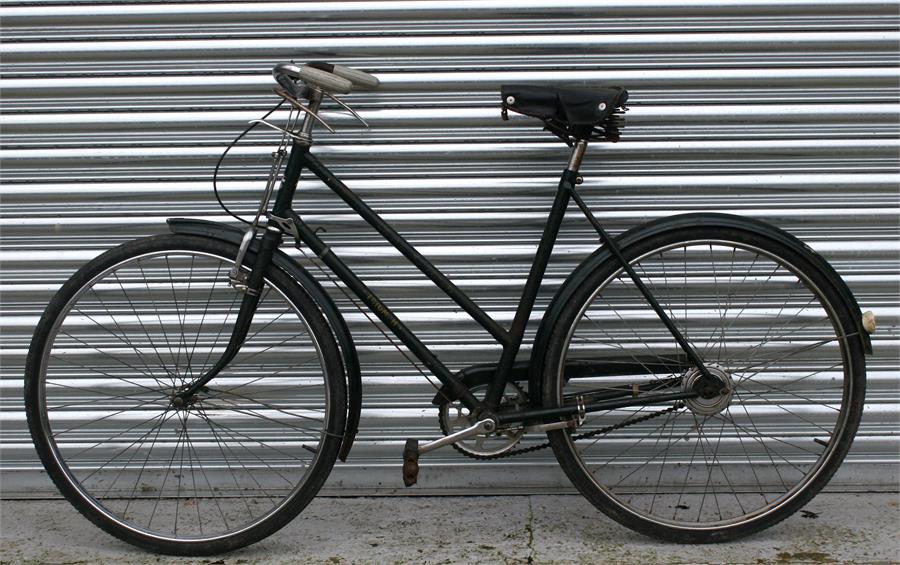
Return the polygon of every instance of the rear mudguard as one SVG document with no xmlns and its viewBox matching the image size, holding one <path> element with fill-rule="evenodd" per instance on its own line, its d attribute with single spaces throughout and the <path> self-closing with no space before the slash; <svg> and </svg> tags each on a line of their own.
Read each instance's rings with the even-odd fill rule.
<svg viewBox="0 0 900 565">
<path fill-rule="evenodd" d="M 359 426 L 362 397 L 362 388 L 360 367 L 357 352 L 347 324 L 329 295 L 309 272 L 281 250 L 276 250 L 272 260 L 274 265 L 293 278 L 298 284 L 317 305 L 325 317 L 332 331 L 340 349 L 348 393 L 347 419 L 339 454 L 340 460 L 345 461 L 354 441 Z M 244 232 L 238 228 L 212 221 L 171 218 L 166 221 L 172 233 L 201 236 L 224 241 L 237 245 L 241 243 Z M 258 238 L 251 244 L 250 251 L 256 252 L 259 242 Z"/>
<path fill-rule="evenodd" d="M 619 235 L 616 240 L 621 249 L 666 232 L 700 226 L 740 229 L 759 233 L 779 242 L 805 255 L 816 269 L 830 281 L 839 292 L 844 305 L 855 319 L 865 352 L 871 355 L 872 349 L 869 333 L 864 328 L 860 309 L 851 291 L 829 263 L 807 245 L 792 235 L 774 226 L 755 219 L 735 215 L 712 213 L 692 213 L 663 218 L 640 225 Z M 552 331 L 560 316 L 563 308 L 570 300 L 573 293 L 588 277 L 592 272 L 606 262 L 616 260 L 605 247 L 601 247 L 583 261 L 570 275 L 558 290 L 545 313 L 536 334 L 529 365 L 529 396 L 534 407 L 540 406 L 542 402 L 542 390 L 545 356 Z"/>
</svg>

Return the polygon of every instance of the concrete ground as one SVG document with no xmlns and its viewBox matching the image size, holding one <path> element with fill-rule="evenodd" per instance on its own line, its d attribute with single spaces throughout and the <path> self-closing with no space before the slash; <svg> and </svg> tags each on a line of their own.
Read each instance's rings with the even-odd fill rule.
<svg viewBox="0 0 900 565">
<path fill-rule="evenodd" d="M 746 539 L 728 544 L 684 546 L 651 540 L 615 524 L 578 496 L 546 496 L 318 498 L 286 528 L 256 545 L 223 556 L 194 559 L 162 557 L 143 552 L 112 538 L 90 524 L 64 501 L 3 501 L 0 510 L 0 560 L 4 563 L 53 564 L 161 564 L 248 565 L 256 564 L 483 563 L 523 564 L 588 563 L 712 563 L 735 564 L 836 563 L 900 563 L 900 494 L 820 494 L 806 509 L 773 528 Z"/>
</svg>

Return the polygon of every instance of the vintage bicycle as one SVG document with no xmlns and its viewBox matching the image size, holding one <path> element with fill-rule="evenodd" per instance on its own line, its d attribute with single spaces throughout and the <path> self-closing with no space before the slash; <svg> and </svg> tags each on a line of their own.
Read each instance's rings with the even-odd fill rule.
<svg viewBox="0 0 900 565">
<path fill-rule="evenodd" d="M 245 229 L 202 220 L 169 219 L 169 233 L 131 241 L 97 256 L 71 277 L 51 300 L 36 329 L 27 359 L 25 388 L 28 422 L 40 458 L 59 491 L 89 520 L 116 537 L 155 552 L 196 556 L 229 551 L 263 539 L 293 519 L 319 491 L 337 459 L 347 459 L 360 421 L 361 369 L 351 331 L 331 295 L 337 293 L 376 318 L 383 333 L 393 335 L 441 384 L 434 398 L 441 436 L 430 442 L 407 441 L 402 453 L 402 478 L 408 487 L 417 481 L 420 458 L 445 445 L 475 459 L 505 458 L 549 447 L 574 486 L 602 512 L 637 532 L 676 542 L 721 542 L 757 532 L 793 514 L 825 486 L 847 454 L 860 420 L 865 392 L 865 354 L 871 352 L 872 314 L 862 314 L 850 290 L 827 261 L 792 235 L 760 221 L 734 215 L 693 213 L 651 221 L 612 238 L 580 193 L 580 168 L 588 143 L 619 140 L 628 93 L 622 88 L 577 89 L 535 85 L 506 85 L 501 88 L 501 110 L 535 117 L 573 150 L 561 178 L 511 326 L 503 327 L 399 234 L 311 153 L 314 125 L 330 128 L 319 112 L 326 98 L 363 120 L 335 95 L 378 86 L 378 78 L 357 69 L 318 62 L 275 66 L 276 92 L 290 111 L 284 127 L 263 119 L 253 122 L 280 131 L 281 138 L 257 212 Z M 302 169 L 315 175 L 490 334 L 502 350 L 497 361 L 452 371 L 336 254 L 294 207 Z M 566 210 L 573 203 L 597 233 L 599 247 L 567 277 L 544 312 L 529 351 L 522 348 L 526 328 Z M 300 263 L 278 248 L 286 234 L 320 271 L 331 293 Z M 526 434 L 546 434 L 548 442 L 522 442 Z"/>
</svg>

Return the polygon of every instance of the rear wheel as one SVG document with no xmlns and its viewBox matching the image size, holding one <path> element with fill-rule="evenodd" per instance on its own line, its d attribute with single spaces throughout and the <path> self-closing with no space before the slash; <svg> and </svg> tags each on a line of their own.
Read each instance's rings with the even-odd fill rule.
<svg viewBox="0 0 900 565">
<path fill-rule="evenodd" d="M 259 305 L 246 339 L 235 359 L 192 399 L 184 402 L 174 394 L 214 365 L 229 340 L 243 295 L 231 288 L 228 276 L 237 248 L 231 244 L 192 236 L 166 235 L 129 242 L 98 257 L 78 271 L 53 298 L 36 330 L 26 366 L 26 404 L 30 430 L 45 468 L 66 498 L 85 516 L 111 534 L 151 551 L 187 555 L 218 553 L 256 542 L 283 526 L 305 507 L 323 484 L 335 461 L 345 418 L 346 396 L 338 349 L 317 307 L 292 279 L 272 266 L 266 274 Z"/>
<path fill-rule="evenodd" d="M 795 512 L 823 487 L 843 460 L 858 426 L 863 404 L 865 374 L 864 355 L 856 324 L 836 289 L 813 265 L 806 251 L 755 231 L 749 229 L 704 227 L 671 230 L 641 239 L 622 250 L 626 259 L 722 386 L 718 396 L 589 413 L 580 429 L 549 433 L 555 455 L 574 484 L 595 506 L 624 525 L 649 535 L 680 542 L 712 542 L 732 539 L 767 528 Z M 610 260 L 597 267 L 571 296 L 550 339 L 544 377 L 544 405 L 551 407 L 587 403 L 610 395 L 688 392 L 699 374 L 617 261 Z"/>
</svg>

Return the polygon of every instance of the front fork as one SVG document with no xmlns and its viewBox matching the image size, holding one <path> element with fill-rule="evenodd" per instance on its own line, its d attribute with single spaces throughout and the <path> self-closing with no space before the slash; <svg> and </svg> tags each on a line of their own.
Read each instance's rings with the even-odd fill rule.
<svg viewBox="0 0 900 565">
<path fill-rule="evenodd" d="M 245 340 L 259 301 L 264 279 L 274 253 L 282 241 L 282 233 L 271 218 L 289 208 L 298 183 L 303 155 L 308 151 L 311 141 L 312 117 L 319 109 L 323 94 L 319 89 L 308 89 L 310 105 L 298 134 L 277 128 L 284 133 L 279 148 L 273 155 L 273 161 L 266 187 L 255 217 L 243 238 L 229 276 L 229 282 L 238 291 L 244 293 L 239 312 L 227 347 L 215 364 L 196 381 L 176 392 L 173 399 L 177 403 L 190 403 L 195 394 L 199 391 L 234 359 Z M 260 240 L 254 264 L 250 267 L 249 274 L 242 268 L 246 254 L 257 235 L 259 222 L 264 214 L 270 219 Z M 276 197 L 272 215 L 267 214 L 268 205 L 275 188 L 281 166 L 287 156 L 287 163 L 281 186 Z M 289 156 L 285 149 L 289 138 L 292 142 Z M 290 114 L 288 120 L 288 130 L 292 122 Z"/>
<path fill-rule="evenodd" d="M 237 291 L 245 293 L 226 349 L 213 366 L 194 382 L 176 393 L 175 398 L 186 403 L 233 360 L 239 351 L 246 338 L 259 302 L 264 282 L 264 275 L 271 263 L 272 256 L 282 241 L 281 231 L 270 226 L 264 232 L 256 253 L 256 260 L 248 273 L 239 268 L 250 242 L 254 239 L 256 227 L 251 227 L 245 236 L 236 264 L 236 273 L 228 278 Z"/>
</svg>

